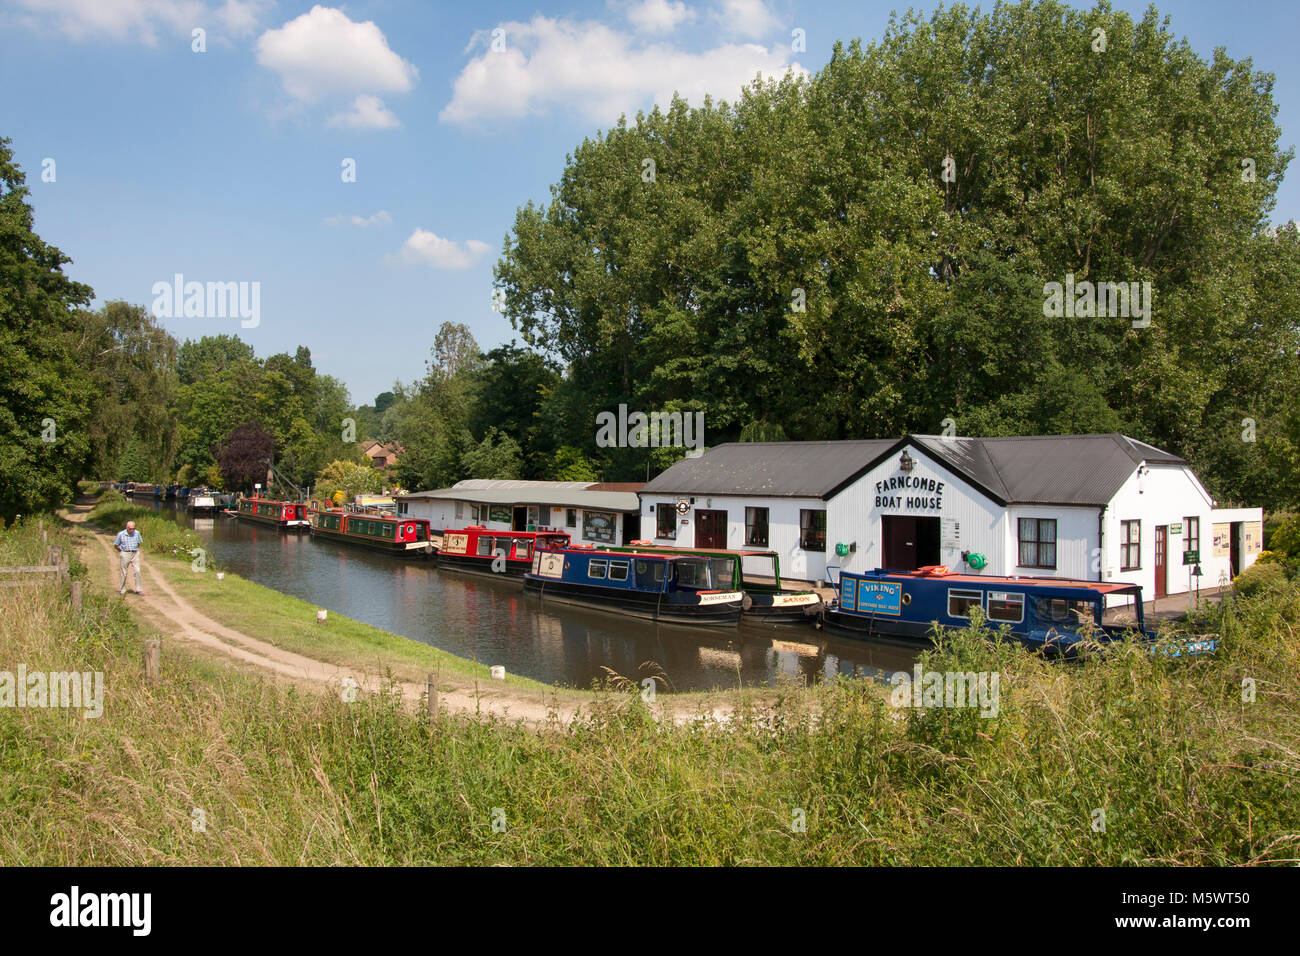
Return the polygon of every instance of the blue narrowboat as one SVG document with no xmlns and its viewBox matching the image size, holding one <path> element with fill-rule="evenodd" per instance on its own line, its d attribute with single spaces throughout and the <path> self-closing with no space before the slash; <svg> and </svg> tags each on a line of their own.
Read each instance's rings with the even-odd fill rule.
<svg viewBox="0 0 1300 956">
<path fill-rule="evenodd" d="M 715 566 L 704 558 L 686 555 L 631 553 L 573 547 L 559 550 L 538 549 L 533 556 L 531 570 L 524 575 L 524 589 L 544 600 L 573 604 L 660 622 L 698 625 L 737 626 L 747 601 L 743 592 L 731 589 L 719 590 L 714 579 Z"/>
<path fill-rule="evenodd" d="M 869 638 L 880 637 L 929 643 L 934 624 L 957 629 L 968 625 L 976 608 L 992 628 L 1006 627 L 1024 645 L 1052 656 L 1072 656 L 1084 640 L 1102 644 L 1122 640 L 1154 642 L 1156 635 L 1145 627 L 1140 585 L 1055 578 L 1001 577 L 948 573 L 947 567 L 939 566 L 904 572 L 879 569 L 868 573 L 840 572 L 836 599 L 822 613 L 820 623 L 828 631 Z M 1135 621 L 1126 627 L 1103 623 L 1106 597 L 1123 596 L 1131 598 Z M 1213 640 L 1184 644 L 1179 651 L 1197 653 L 1213 650 Z"/>
</svg>

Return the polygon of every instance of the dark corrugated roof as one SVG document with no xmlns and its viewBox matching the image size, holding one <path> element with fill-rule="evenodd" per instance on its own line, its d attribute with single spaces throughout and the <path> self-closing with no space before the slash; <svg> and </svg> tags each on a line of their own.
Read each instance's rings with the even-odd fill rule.
<svg viewBox="0 0 1300 956">
<path fill-rule="evenodd" d="M 1000 503 L 1028 503 L 1101 506 L 1109 502 L 1139 463 L 1185 465 L 1181 458 L 1121 434 L 964 438 L 918 435 L 905 439 L 811 442 L 731 443 L 709 448 L 701 458 L 681 460 L 642 488 L 642 494 L 753 495 L 776 497 L 831 497 L 906 442 L 944 464 Z"/>
<path fill-rule="evenodd" d="M 668 494 L 683 495 L 716 494 L 823 498 L 845 481 L 850 480 L 897 443 L 898 439 L 877 440 L 744 443 L 727 443 L 709 448 L 701 457 L 682 459 L 645 485 L 640 494 Z"/>
</svg>

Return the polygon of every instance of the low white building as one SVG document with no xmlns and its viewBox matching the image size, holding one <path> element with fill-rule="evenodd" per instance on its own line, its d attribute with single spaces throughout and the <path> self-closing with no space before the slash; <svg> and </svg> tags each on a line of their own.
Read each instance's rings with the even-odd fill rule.
<svg viewBox="0 0 1300 956">
<path fill-rule="evenodd" d="M 492 530 L 510 531 L 547 530 L 568 532 L 574 542 L 619 545 L 637 538 L 639 533 L 639 501 L 635 490 L 639 485 L 610 485 L 588 482 L 469 479 L 458 482 L 450 488 L 395 495 L 399 514 L 428 519 L 434 534 L 478 524 Z"/>
<path fill-rule="evenodd" d="M 1254 562 L 1262 547 L 1262 511 L 1257 508 L 1220 510 L 1184 459 L 1122 435 L 974 438 L 910 436 L 901 439 L 815 442 L 733 443 L 712 447 L 699 458 L 680 461 L 641 488 L 642 535 L 659 543 L 694 547 L 765 548 L 780 552 L 783 575 L 811 581 L 834 579 L 837 570 L 909 569 L 940 564 L 955 572 L 1129 582 L 1143 586 L 1145 599 L 1223 584 Z"/>
</svg>

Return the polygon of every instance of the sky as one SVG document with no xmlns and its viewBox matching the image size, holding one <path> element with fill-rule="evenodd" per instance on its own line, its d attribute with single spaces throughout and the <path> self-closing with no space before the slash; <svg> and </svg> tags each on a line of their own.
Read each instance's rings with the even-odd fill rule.
<svg viewBox="0 0 1300 956">
<path fill-rule="evenodd" d="M 730 101 L 756 75 L 821 69 L 836 40 L 878 39 L 901 3 L 776 0 L 618 0 L 452 3 L 376 0 L 332 6 L 262 0 L 0 0 L 0 129 L 27 175 L 38 233 L 74 260 L 64 271 L 95 289 L 96 305 L 121 298 L 165 315 L 160 322 L 179 339 L 236 333 L 264 356 L 307 345 L 317 368 L 344 381 L 357 404 L 422 375 L 436 331 L 443 321 L 464 322 L 485 351 L 518 337 L 492 303 L 492 268 L 521 204 L 547 201 L 568 154 L 586 138 L 679 92 L 696 105 L 706 93 Z M 1291 0 L 1237 3 L 1164 0 L 1158 7 L 1204 59 L 1218 46 L 1275 74 L 1282 148 L 1293 147 L 1300 124 L 1300 63 L 1294 52 L 1300 7 Z M 179 273 L 183 283 L 244 283 L 244 318 L 204 307 L 189 315 L 168 293 Z M 1274 223 L 1300 218 L 1300 173 L 1293 172 L 1280 191 Z M 1145 2 L 1115 2 L 1140 18 Z"/>
</svg>

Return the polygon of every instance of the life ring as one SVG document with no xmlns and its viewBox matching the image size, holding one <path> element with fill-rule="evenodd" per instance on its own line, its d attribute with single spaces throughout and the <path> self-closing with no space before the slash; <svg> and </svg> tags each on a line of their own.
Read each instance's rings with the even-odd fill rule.
<svg viewBox="0 0 1300 956">
<path fill-rule="evenodd" d="M 592 543 L 576 543 L 569 546 L 572 548 L 586 550 L 594 550 L 596 546 Z"/>
<path fill-rule="evenodd" d="M 654 545 L 653 541 L 641 539 L 629 541 L 630 546 L 647 547 L 653 547 Z"/>
<path fill-rule="evenodd" d="M 408 536 L 413 536 L 415 532 L 415 524 L 408 524 L 405 529 L 405 534 Z"/>
</svg>

